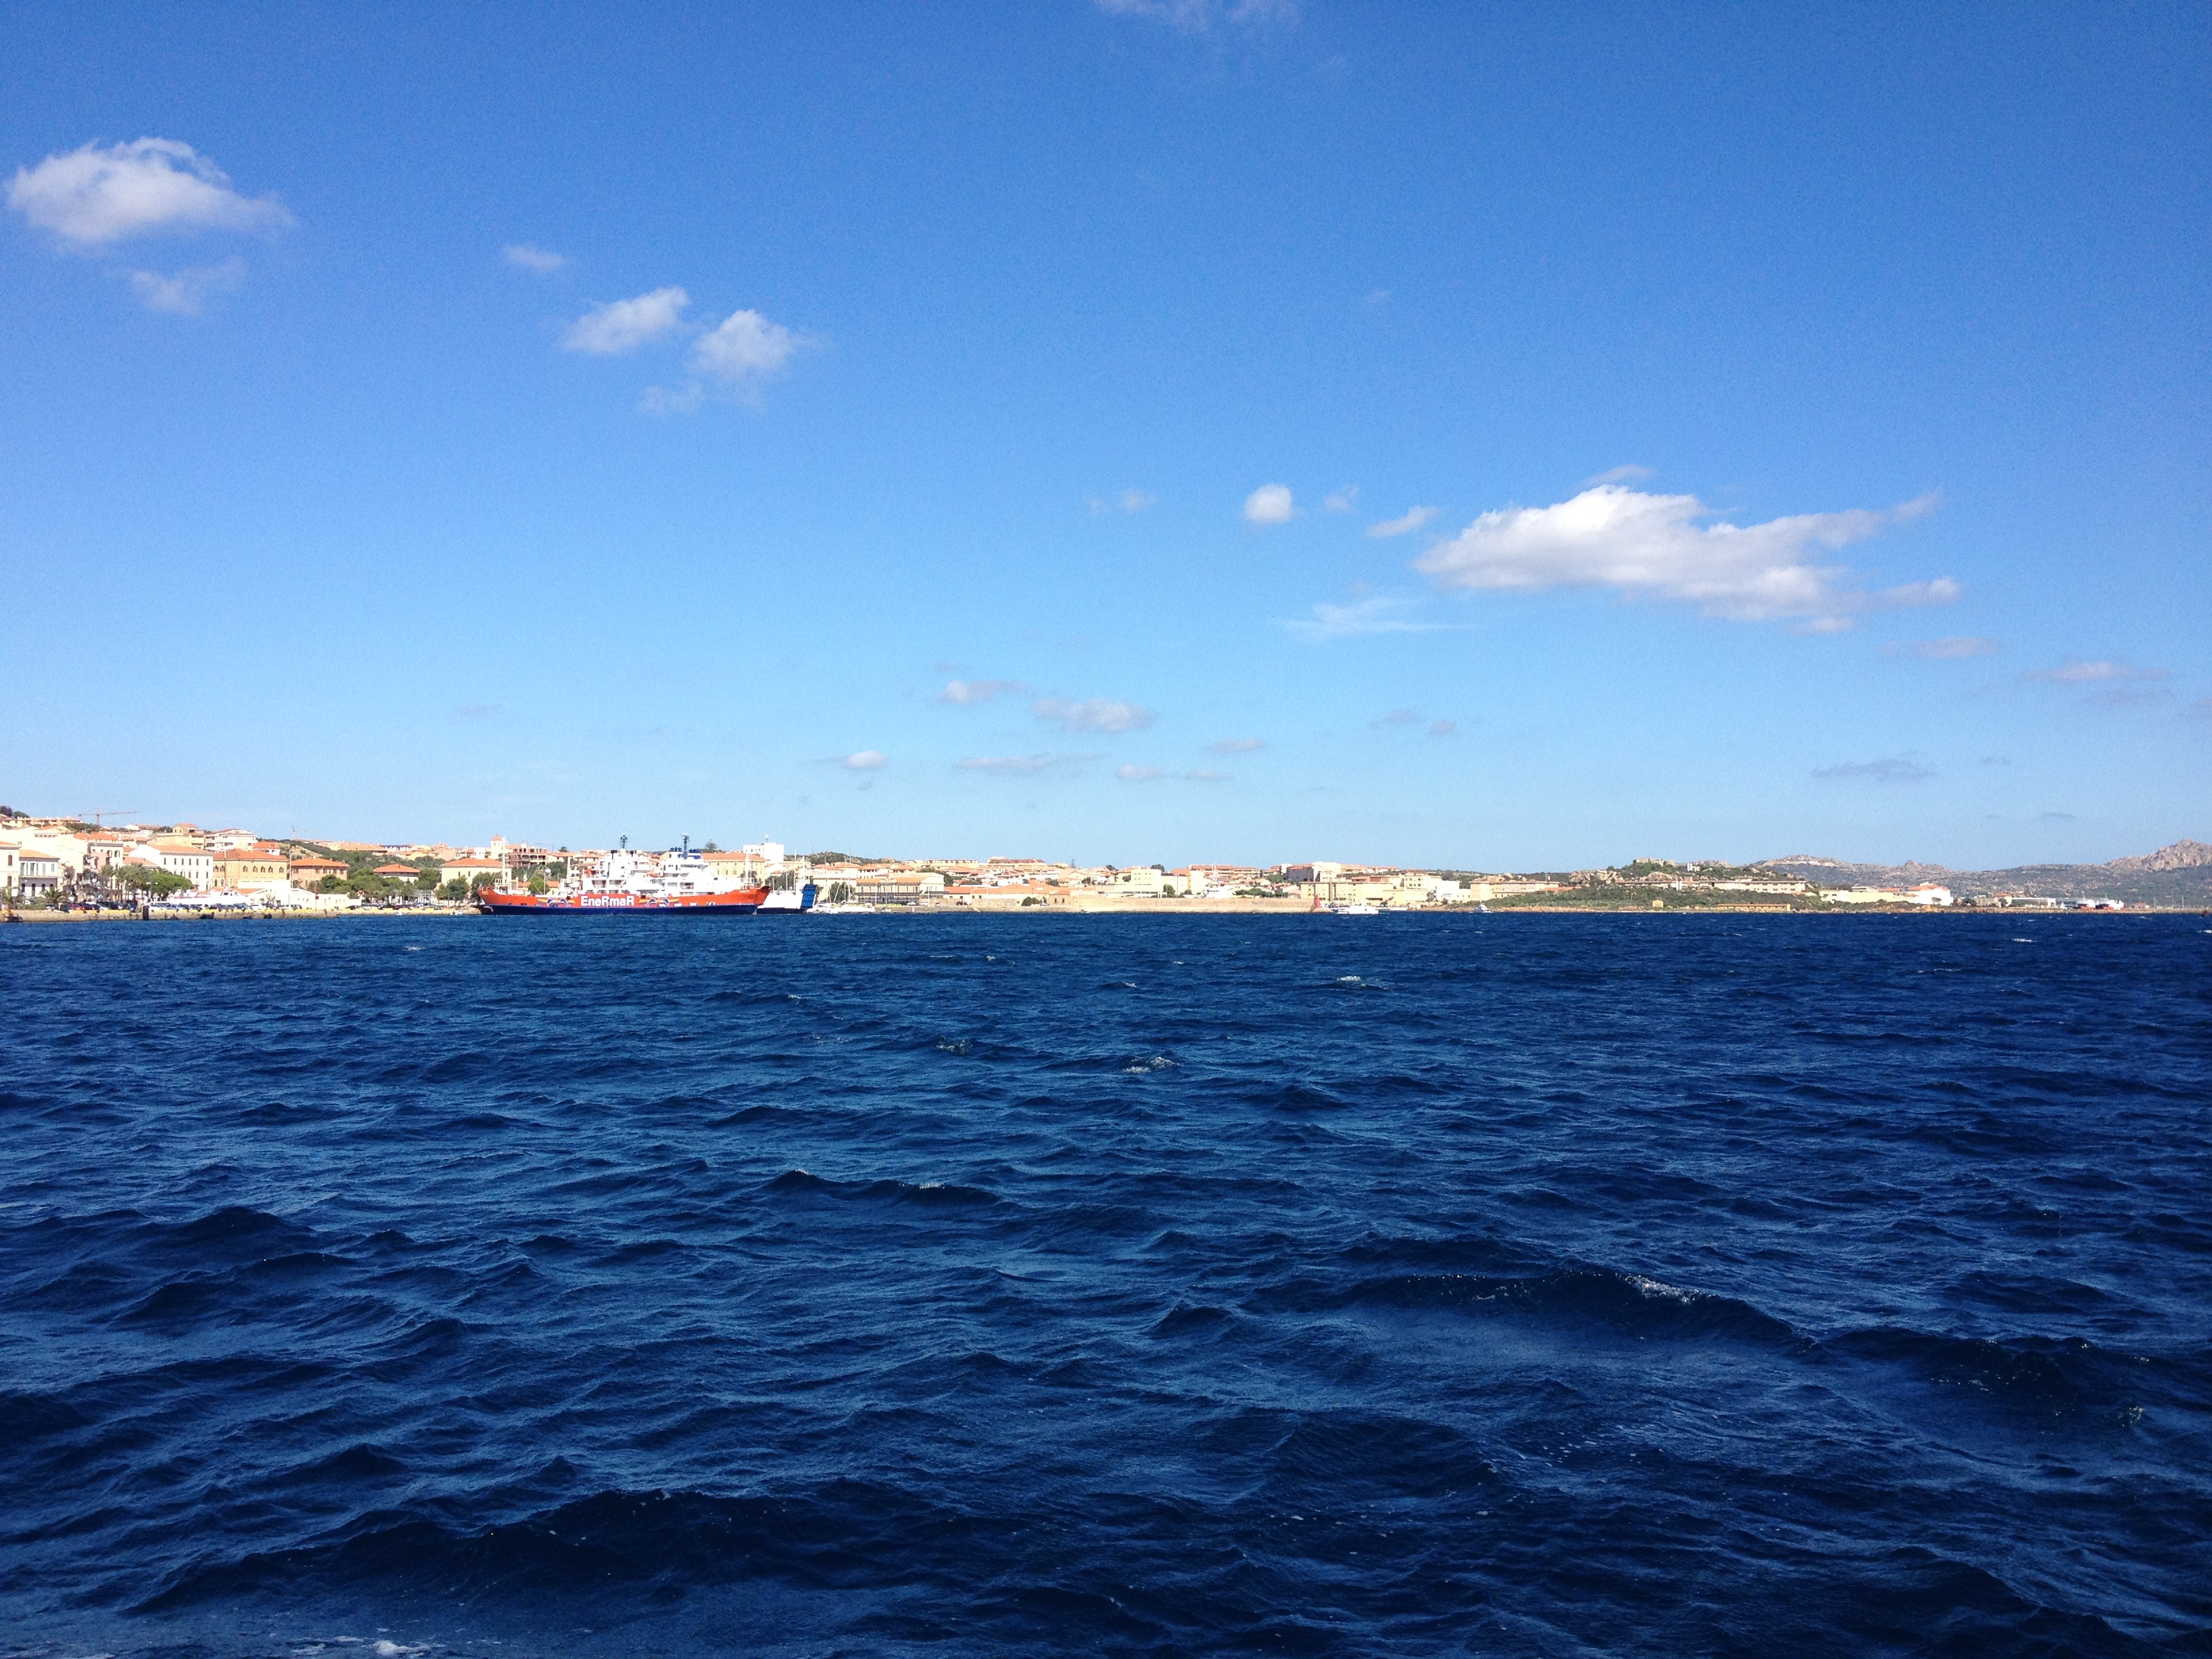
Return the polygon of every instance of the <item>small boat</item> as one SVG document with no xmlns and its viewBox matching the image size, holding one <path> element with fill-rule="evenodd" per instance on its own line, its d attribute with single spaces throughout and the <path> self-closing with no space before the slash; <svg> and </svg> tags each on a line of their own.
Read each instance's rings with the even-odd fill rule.
<svg viewBox="0 0 2212 1659">
<path fill-rule="evenodd" d="M 1376 906 L 1362 902 L 1339 903 L 1332 907 L 1332 914 L 1341 915 L 1353 915 L 1371 916 L 1379 915 L 1380 911 Z"/>
</svg>

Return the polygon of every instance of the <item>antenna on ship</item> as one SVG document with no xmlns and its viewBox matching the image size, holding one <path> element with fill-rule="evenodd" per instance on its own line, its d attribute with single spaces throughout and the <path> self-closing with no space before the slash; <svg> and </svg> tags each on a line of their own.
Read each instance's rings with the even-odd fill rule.
<svg viewBox="0 0 2212 1659">
<path fill-rule="evenodd" d="M 623 850 L 626 850 L 628 839 L 626 835 L 618 837 L 618 847 Z"/>
</svg>

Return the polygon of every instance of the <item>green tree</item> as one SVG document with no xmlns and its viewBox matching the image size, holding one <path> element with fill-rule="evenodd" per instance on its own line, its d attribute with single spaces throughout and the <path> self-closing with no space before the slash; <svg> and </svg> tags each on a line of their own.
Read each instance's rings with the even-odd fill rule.
<svg viewBox="0 0 2212 1659">
<path fill-rule="evenodd" d="M 117 872 L 117 878 L 127 888 L 158 897 L 164 897 L 189 889 L 191 884 L 186 878 L 173 871 L 142 864 L 125 864 Z"/>
</svg>

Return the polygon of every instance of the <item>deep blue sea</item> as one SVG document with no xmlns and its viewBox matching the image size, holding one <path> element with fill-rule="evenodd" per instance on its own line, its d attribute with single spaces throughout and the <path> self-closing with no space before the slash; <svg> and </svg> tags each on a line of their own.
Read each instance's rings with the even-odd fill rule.
<svg viewBox="0 0 2212 1659">
<path fill-rule="evenodd" d="M 1205 1655 L 2212 1654 L 2212 932 L 2203 916 L 1495 916 L 394 920 L 0 927 L 0 1653 L 54 1656 Z"/>
</svg>

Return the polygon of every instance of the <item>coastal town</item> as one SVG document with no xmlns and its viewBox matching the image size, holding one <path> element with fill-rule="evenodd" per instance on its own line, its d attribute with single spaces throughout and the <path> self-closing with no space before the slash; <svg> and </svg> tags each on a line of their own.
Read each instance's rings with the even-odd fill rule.
<svg viewBox="0 0 2212 1659">
<path fill-rule="evenodd" d="M 817 908 L 833 913 L 983 911 L 1265 911 L 1352 913 L 1462 908 L 1764 909 L 2010 908 L 2125 909 L 2124 899 L 2000 891 L 1960 894 L 1934 880 L 1893 885 L 1820 882 L 1787 866 L 1647 858 L 1607 868 L 1539 872 L 1407 868 L 1317 860 L 1261 866 L 1229 863 L 1085 865 L 1025 856 L 872 858 L 829 849 L 803 854 L 766 839 L 726 849 L 712 842 L 657 853 L 619 847 L 629 861 L 681 859 L 705 868 L 710 889 L 811 889 Z M 495 837 L 479 846 L 264 837 L 244 828 L 207 829 L 188 823 L 111 825 L 76 817 L 40 817 L 0 808 L 0 903 L 15 915 L 325 915 L 410 911 L 474 914 L 485 893 L 545 895 L 608 860 L 617 849 L 553 847 Z"/>
</svg>

